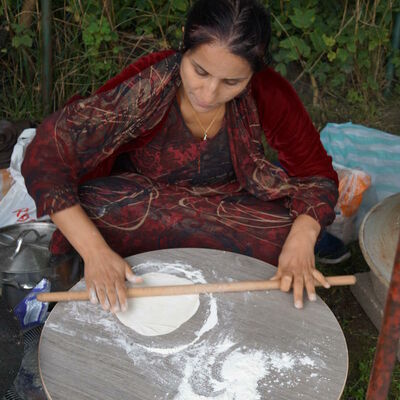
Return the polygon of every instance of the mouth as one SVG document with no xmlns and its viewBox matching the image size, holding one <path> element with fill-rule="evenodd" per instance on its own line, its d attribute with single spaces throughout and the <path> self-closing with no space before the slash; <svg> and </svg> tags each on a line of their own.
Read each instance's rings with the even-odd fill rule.
<svg viewBox="0 0 400 400">
<path fill-rule="evenodd" d="M 217 106 L 213 104 L 209 104 L 201 102 L 194 96 L 192 94 L 192 100 L 193 105 L 197 106 L 197 108 L 200 108 L 206 110 L 211 110 L 216 108 Z"/>
</svg>

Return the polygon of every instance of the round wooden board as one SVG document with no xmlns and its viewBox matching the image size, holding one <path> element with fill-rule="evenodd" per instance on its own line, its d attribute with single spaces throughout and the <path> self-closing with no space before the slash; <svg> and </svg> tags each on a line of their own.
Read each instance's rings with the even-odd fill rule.
<svg viewBox="0 0 400 400">
<path fill-rule="evenodd" d="M 200 307 L 195 315 L 174 332 L 162 336 L 144 337 L 121 324 L 115 316 L 88 302 L 57 303 L 43 328 L 39 350 L 39 362 L 42 381 L 49 399 L 110 400 L 154 400 L 161 399 L 202 400 L 206 399 L 223 400 L 283 399 L 336 400 L 341 397 L 348 371 L 348 356 L 346 343 L 340 327 L 333 314 L 320 298 L 314 303 L 306 301 L 303 310 L 294 309 L 292 295 L 276 291 L 200 295 Z M 274 274 L 276 268 L 266 263 L 246 256 L 222 251 L 205 249 L 168 249 L 139 254 L 128 258 L 135 273 L 162 272 L 188 278 L 197 283 L 239 280 L 266 280 Z M 256 371 L 246 371 L 250 364 L 262 369 L 261 375 L 255 376 Z M 81 281 L 70 290 L 82 290 L 85 284 Z M 245 360 L 243 365 L 234 365 L 235 361 Z"/>
</svg>

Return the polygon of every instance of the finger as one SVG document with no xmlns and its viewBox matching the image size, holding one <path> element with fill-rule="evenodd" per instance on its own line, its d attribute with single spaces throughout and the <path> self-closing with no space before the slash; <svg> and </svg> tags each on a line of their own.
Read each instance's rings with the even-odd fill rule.
<svg viewBox="0 0 400 400">
<path fill-rule="evenodd" d="M 89 294 L 90 302 L 93 304 L 97 304 L 98 302 L 98 300 L 95 288 L 92 285 L 89 289 Z"/>
<path fill-rule="evenodd" d="M 107 285 L 106 288 L 106 293 L 110 304 L 110 308 L 111 312 L 115 313 L 119 311 L 120 310 L 119 303 L 117 299 L 117 295 L 115 286 L 111 285 Z"/>
<path fill-rule="evenodd" d="M 129 264 L 126 264 L 125 269 L 125 276 L 128 281 L 132 283 L 139 283 L 143 282 L 143 278 L 139 276 L 137 276 L 133 273 Z"/>
<path fill-rule="evenodd" d="M 330 288 L 330 284 L 329 283 L 321 272 L 315 269 L 314 268 L 313 275 L 313 276 L 316 280 L 317 281 L 323 285 L 323 287 L 328 288 L 326 289 Z"/>
<path fill-rule="evenodd" d="M 292 276 L 288 275 L 283 275 L 285 276 L 282 276 L 280 284 L 280 290 L 286 292 L 287 292 L 290 290 L 292 282 Z"/>
<path fill-rule="evenodd" d="M 116 288 L 118 300 L 121 308 L 121 312 L 122 310 L 123 312 L 127 310 L 127 292 L 126 287 L 122 282 L 118 281 L 116 283 Z"/>
<path fill-rule="evenodd" d="M 281 274 L 278 270 L 278 272 L 276 272 L 276 274 L 270 278 L 270 280 L 274 280 L 272 281 L 279 280 L 281 278 Z"/>
<path fill-rule="evenodd" d="M 313 276 L 307 275 L 304 280 L 308 296 L 308 299 L 311 301 L 316 301 L 317 299 L 315 289 Z"/>
<path fill-rule="evenodd" d="M 106 294 L 105 288 L 101 286 L 97 286 L 96 288 L 97 296 L 101 305 L 103 309 L 103 310 L 108 311 L 110 307 L 109 301 L 108 300 Z"/>
<path fill-rule="evenodd" d="M 304 285 L 304 281 L 302 276 L 295 276 L 294 279 L 293 286 L 294 304 L 295 308 L 299 309 L 303 308 L 303 297 Z"/>
</svg>

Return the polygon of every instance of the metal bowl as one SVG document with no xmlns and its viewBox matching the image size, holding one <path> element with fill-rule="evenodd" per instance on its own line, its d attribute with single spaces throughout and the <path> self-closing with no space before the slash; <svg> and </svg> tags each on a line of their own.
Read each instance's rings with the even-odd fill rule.
<svg viewBox="0 0 400 400">
<path fill-rule="evenodd" d="M 359 236 L 360 247 L 364 257 L 372 272 L 371 276 L 375 291 L 380 301 L 384 302 L 391 278 L 394 261 L 400 230 L 400 192 L 383 200 L 372 208 L 365 216 L 360 227 Z"/>
<path fill-rule="evenodd" d="M 19 302 L 42 278 L 46 278 L 50 281 L 52 290 L 67 290 L 80 279 L 82 272 L 82 264 L 79 255 L 75 252 L 59 255 L 52 255 L 49 250 L 49 245 L 52 235 L 56 228 L 55 224 L 44 222 L 31 222 L 22 224 L 12 225 L 0 229 L 0 285 L 7 303 L 13 309 Z"/>
</svg>

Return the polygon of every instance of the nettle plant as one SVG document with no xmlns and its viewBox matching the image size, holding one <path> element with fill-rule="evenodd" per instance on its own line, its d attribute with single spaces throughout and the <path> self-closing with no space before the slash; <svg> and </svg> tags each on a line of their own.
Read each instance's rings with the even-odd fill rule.
<svg viewBox="0 0 400 400">
<path fill-rule="evenodd" d="M 286 76 L 288 64 L 295 63 L 300 64 L 300 72 L 292 79 L 295 82 L 307 75 L 313 88 L 313 103 L 318 104 L 320 91 L 344 97 L 351 103 L 367 102 L 372 98 L 380 97 L 382 90 L 387 83 L 385 79 L 385 68 L 389 54 L 393 56 L 392 61 L 397 68 L 398 77 L 400 61 L 399 52 L 391 48 L 391 36 L 394 14 L 400 11 L 400 1 L 360 0 L 351 1 L 343 0 L 334 2 L 326 0 L 283 0 L 279 1 L 267 1 L 271 11 L 272 24 L 275 34 L 272 40 L 272 52 L 275 68 Z"/>
<path fill-rule="evenodd" d="M 400 57 L 398 51 L 394 52 L 391 46 L 391 36 L 394 13 L 400 11 L 400 2 L 387 0 L 343 0 L 334 2 L 327 0 L 268 0 L 264 3 L 270 10 L 274 35 L 271 44 L 271 50 L 274 68 L 286 76 L 289 67 L 295 65 L 299 73 L 289 78 L 294 82 L 306 77 L 312 86 L 314 106 L 319 103 L 321 94 L 344 98 L 351 103 L 361 103 L 381 97 L 383 89 L 387 83 L 385 79 L 385 68 L 389 54 L 396 68 L 400 72 Z M 177 48 L 182 36 L 182 29 L 186 12 L 192 1 L 187 0 L 139 0 L 132 2 L 128 0 L 106 1 L 88 0 L 83 11 L 80 0 L 69 2 L 75 5 L 74 13 L 81 16 L 82 24 L 82 35 L 92 72 L 97 79 L 116 71 L 116 63 L 110 58 L 104 57 L 111 48 L 114 56 L 120 54 L 122 49 L 126 47 L 126 40 L 147 41 L 151 50 L 172 47 Z M 69 6 L 72 12 L 74 6 Z"/>
<path fill-rule="evenodd" d="M 300 80 L 311 85 L 314 105 L 319 105 L 326 96 L 357 104 L 367 104 L 372 100 L 379 100 L 386 84 L 385 71 L 389 55 L 395 68 L 394 92 L 400 93 L 400 58 L 399 51 L 391 48 L 391 37 L 395 12 L 400 12 L 400 0 L 262 0 L 270 10 L 273 33 L 271 44 L 272 66 L 294 83 Z M 193 0 L 52 0 L 53 84 L 53 108 L 57 109 L 74 93 L 87 94 L 139 57 L 151 51 L 168 48 L 178 48 L 187 11 Z M 34 0 L 0 0 L 0 81 L 5 91 L 13 96 L 1 96 L 1 102 L 10 102 L 2 105 L 7 116 L 30 107 L 37 108 L 41 102 L 41 25 L 39 3 Z M 40 115 L 40 110 L 36 108 L 35 115 Z M 31 93 L 29 98 L 23 94 Z"/>
</svg>

